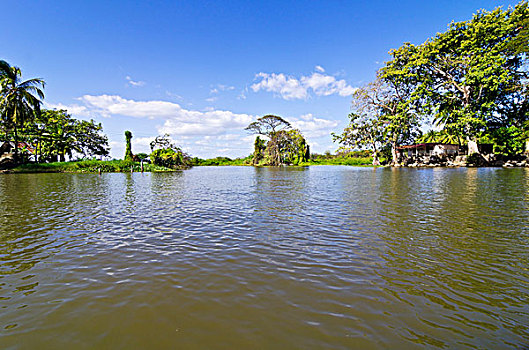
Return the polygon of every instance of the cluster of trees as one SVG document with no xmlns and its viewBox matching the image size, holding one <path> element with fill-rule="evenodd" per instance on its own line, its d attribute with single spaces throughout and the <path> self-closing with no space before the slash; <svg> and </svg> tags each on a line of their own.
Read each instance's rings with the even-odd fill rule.
<svg viewBox="0 0 529 350">
<path fill-rule="evenodd" d="M 150 143 L 151 152 L 150 157 L 151 162 L 156 165 L 172 168 L 186 167 L 190 165 L 191 161 L 191 157 L 186 153 L 179 147 L 172 142 L 169 134 L 165 134 L 157 137 Z"/>
<path fill-rule="evenodd" d="M 290 123 L 281 117 L 273 115 L 265 115 L 248 125 L 245 130 L 258 135 L 255 140 L 252 161 L 252 165 L 269 165 L 273 166 L 286 165 L 290 164 L 295 165 L 305 162 L 310 158 L 310 150 L 308 145 L 299 130 L 293 129 Z M 265 136 L 268 140 L 263 139 L 259 136 Z"/>
<path fill-rule="evenodd" d="M 124 161 L 137 162 L 149 159 L 152 164 L 168 168 L 176 169 L 177 168 L 187 167 L 192 164 L 191 157 L 180 148 L 172 142 L 169 134 L 160 135 L 150 142 L 150 147 L 151 151 L 150 155 L 145 153 L 132 154 L 131 141 L 133 137 L 132 133 L 128 130 L 124 132 L 126 143 Z"/>
<path fill-rule="evenodd" d="M 39 162 L 54 161 L 64 161 L 66 155 L 70 156 L 75 152 L 83 157 L 96 156 L 105 156 L 109 154 L 108 140 L 106 136 L 102 134 L 102 124 L 97 124 L 92 120 L 88 121 L 74 119 L 64 110 L 51 110 L 41 109 L 41 105 L 44 98 L 43 90 L 45 83 L 42 79 L 35 78 L 27 80 L 22 80 L 22 74 L 20 68 L 12 66 L 5 61 L 0 60 L 0 141 L 13 141 L 15 145 L 15 161 L 28 161 L 27 152 L 19 154 L 19 142 L 24 141 L 34 153 L 35 160 Z"/>
<path fill-rule="evenodd" d="M 378 163 L 378 156 L 381 150 L 390 150 L 392 161 L 397 162 L 397 149 L 399 145 L 420 140 L 466 144 L 470 155 L 478 151 L 478 142 L 494 143 L 496 152 L 510 154 L 523 151 L 524 142 L 528 136 L 529 103 L 527 82 L 528 74 L 527 58 L 529 51 L 529 17 L 528 2 L 524 0 L 513 8 L 477 12 L 471 20 L 450 24 L 447 31 L 439 34 L 420 45 L 406 43 L 397 49 L 390 51 L 391 59 L 377 72 L 376 79 L 354 93 L 350 122 L 341 135 L 333 134 L 333 138 L 345 148 L 368 148 L 372 150 L 374 164 Z M 435 126 L 435 130 L 422 135 L 421 127 L 427 124 Z"/>
</svg>

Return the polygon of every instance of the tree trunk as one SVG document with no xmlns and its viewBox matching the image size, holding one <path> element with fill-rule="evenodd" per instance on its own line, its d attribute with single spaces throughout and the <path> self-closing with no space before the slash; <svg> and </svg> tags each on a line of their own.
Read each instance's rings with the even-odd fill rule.
<svg viewBox="0 0 529 350">
<path fill-rule="evenodd" d="M 15 147 L 14 162 L 17 163 L 18 161 L 18 135 L 16 126 L 15 124 L 14 131 L 14 139 Z"/>
<path fill-rule="evenodd" d="M 378 153 L 376 145 L 376 143 L 372 141 L 373 152 L 372 155 L 373 160 L 372 163 L 373 166 L 379 166 L 380 164 L 380 162 L 378 158 Z"/>
<path fill-rule="evenodd" d="M 396 142 L 392 142 L 391 145 L 392 161 L 392 165 L 393 165 L 397 164 L 397 160 L 398 156 L 397 151 L 397 147 Z"/>
<path fill-rule="evenodd" d="M 373 158 L 372 165 L 375 166 L 379 166 L 380 164 L 380 162 L 378 158 L 377 153 L 378 152 L 374 151 L 372 157 Z"/>
<path fill-rule="evenodd" d="M 468 150 L 467 154 L 470 155 L 474 153 L 480 153 L 479 150 L 478 145 L 476 140 L 468 140 Z"/>
</svg>

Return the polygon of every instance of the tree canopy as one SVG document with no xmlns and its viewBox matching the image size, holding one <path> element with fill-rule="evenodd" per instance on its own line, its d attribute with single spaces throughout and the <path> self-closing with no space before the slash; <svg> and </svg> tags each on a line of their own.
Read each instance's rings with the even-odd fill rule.
<svg viewBox="0 0 529 350">
<path fill-rule="evenodd" d="M 41 100 L 45 97 L 42 90 L 45 84 L 43 80 L 39 78 L 35 78 L 23 81 L 20 68 L 9 65 L 6 61 L 0 60 L 0 113 L 2 121 L 6 130 L 11 129 L 14 131 L 15 150 L 15 159 L 18 158 L 18 131 L 24 124 L 33 120 L 35 116 L 39 116 Z"/>
<path fill-rule="evenodd" d="M 151 153 L 150 158 L 153 164 L 162 166 L 170 168 L 175 168 L 186 167 L 190 165 L 190 156 L 186 153 L 179 147 L 172 142 L 169 134 L 164 134 L 156 137 L 150 144 L 151 149 Z"/>
<path fill-rule="evenodd" d="M 529 107 L 527 82 L 528 22 L 529 14 L 527 1 L 522 1 L 514 8 L 479 11 L 468 21 L 450 23 L 446 32 L 438 34 L 420 45 L 405 43 L 400 48 L 390 51 L 391 59 L 378 71 L 376 80 L 357 90 L 353 97 L 353 112 L 350 116 L 350 123 L 343 133 L 333 139 L 345 147 L 370 148 L 375 152 L 381 148 L 388 147 L 392 148 L 392 159 L 396 161 L 396 148 L 403 143 L 412 143 L 420 133 L 420 127 L 426 123 L 433 123 L 443 134 L 443 140 L 464 140 L 469 146 L 469 152 L 478 150 L 470 146 L 484 139 L 493 140 L 499 146 L 500 135 L 527 135 L 523 132 L 517 133 L 513 130 L 523 130 L 527 128 Z M 514 151 L 519 147 L 506 147 Z"/>
<path fill-rule="evenodd" d="M 255 165 L 268 165 L 275 166 L 287 164 L 292 164 L 296 165 L 304 162 L 308 160 L 310 156 L 310 149 L 305 139 L 299 130 L 293 129 L 290 123 L 281 117 L 273 115 L 265 115 L 248 125 L 245 129 L 253 134 L 257 134 L 267 137 L 268 141 L 262 139 L 258 136 L 254 143 L 254 150 L 252 163 Z"/>
<path fill-rule="evenodd" d="M 34 156 L 34 160 L 39 162 L 60 160 L 64 162 L 66 154 L 71 157 L 76 154 L 82 157 L 105 156 L 109 153 L 107 137 L 102 134 L 102 125 L 91 120 L 79 120 L 74 118 L 65 110 L 49 110 L 40 108 L 44 97 L 43 89 L 45 84 L 43 80 L 39 78 L 23 80 L 21 69 L 12 65 L 0 59 L 0 140 L 14 142 L 15 162 L 27 162 L 30 151 Z M 20 141 L 24 141 L 22 149 L 22 157 L 19 157 Z"/>
</svg>

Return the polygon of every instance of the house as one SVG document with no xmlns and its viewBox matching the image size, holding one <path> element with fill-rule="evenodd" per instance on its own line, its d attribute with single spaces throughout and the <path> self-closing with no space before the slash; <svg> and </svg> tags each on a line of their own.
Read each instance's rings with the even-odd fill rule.
<svg viewBox="0 0 529 350">
<path fill-rule="evenodd" d="M 15 142 L 11 141 L 6 141 L 0 145 L 0 163 L 7 161 L 13 160 L 15 152 Z M 18 153 L 28 158 L 29 158 L 35 154 L 35 150 L 33 146 L 26 142 L 18 142 Z"/>
<path fill-rule="evenodd" d="M 396 148 L 401 158 L 408 157 L 438 156 L 447 156 L 468 155 L 468 145 L 462 145 L 442 143 L 419 143 L 421 144 L 405 145 Z M 493 144 L 477 144 L 478 151 L 482 154 L 493 154 Z"/>
<path fill-rule="evenodd" d="M 438 143 L 419 143 L 421 144 L 405 145 L 396 148 L 401 158 L 407 157 L 430 156 L 444 156 L 442 155 L 451 156 L 455 156 L 459 154 L 460 150 L 460 146 L 456 144 Z"/>
</svg>

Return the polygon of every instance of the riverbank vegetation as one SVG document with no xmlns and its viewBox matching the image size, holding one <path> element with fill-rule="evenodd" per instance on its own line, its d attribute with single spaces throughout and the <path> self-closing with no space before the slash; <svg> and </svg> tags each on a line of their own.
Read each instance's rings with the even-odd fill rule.
<svg viewBox="0 0 529 350">
<path fill-rule="evenodd" d="M 131 145 L 132 133 L 125 131 L 126 149 L 124 160 L 103 161 L 109 154 L 108 137 L 102 133 L 102 125 L 91 120 L 79 120 L 74 118 L 65 110 L 50 110 L 40 108 L 44 98 L 44 80 L 37 78 L 23 80 L 21 69 L 0 59 L 0 168 L 12 172 L 117 172 L 140 171 L 171 171 L 188 167 L 190 157 L 169 141 L 168 135 L 157 137 L 151 144 L 151 153 L 149 159 L 146 154 L 141 157 L 132 153 Z M 78 160 L 66 162 L 66 157 Z"/>
<path fill-rule="evenodd" d="M 333 134 L 334 139 L 343 149 L 364 148 L 372 150 L 373 164 L 379 163 L 378 157 L 382 152 L 390 150 L 392 164 L 398 163 L 398 146 L 422 141 L 454 143 L 467 146 L 468 154 L 479 153 L 478 143 L 493 143 L 495 153 L 511 156 L 522 153 L 529 135 L 528 62 L 529 13 L 527 1 L 522 1 L 516 7 L 503 10 L 499 8 L 493 11 L 478 11 L 471 20 L 451 23 L 446 31 L 438 34 L 418 46 L 407 42 L 397 49 L 390 51 L 391 59 L 377 73 L 374 81 L 358 89 L 353 95 L 352 112 L 349 116 L 349 124 L 341 134 Z M 430 125 L 433 129 L 423 133 L 425 126 Z"/>
<path fill-rule="evenodd" d="M 323 154 L 318 154 L 314 153 L 310 154 L 310 158 L 295 165 L 300 166 L 325 165 L 342 165 L 361 166 L 372 165 L 371 151 L 350 151 L 343 153 L 332 154 L 329 150 Z M 209 159 L 191 158 L 190 163 L 193 166 L 255 166 L 254 161 L 254 155 L 252 154 L 244 158 L 237 158 L 233 159 L 226 157 L 218 157 Z"/>
<path fill-rule="evenodd" d="M 144 172 L 165 172 L 174 171 L 174 169 L 147 163 L 136 162 L 128 160 L 111 160 L 107 161 L 93 160 L 82 160 L 78 161 L 43 163 L 31 163 L 21 164 L 13 168 L 5 170 L 5 172 L 12 173 L 44 173 L 48 172 L 57 173 L 92 173 L 115 172 L 138 172 L 142 171 L 142 166 Z"/>
<path fill-rule="evenodd" d="M 64 110 L 51 110 L 41 109 L 41 104 L 44 97 L 43 89 L 45 84 L 43 80 L 38 78 L 23 80 L 20 68 L 12 66 L 4 61 L 0 61 L 0 141 L 5 148 L 12 147 L 13 158 L 3 160 L 14 164 L 27 163 L 31 160 L 37 163 L 60 161 L 65 161 L 66 154 L 71 157 L 74 152 L 83 157 L 107 156 L 109 152 L 108 140 L 106 136 L 102 134 L 102 125 L 92 120 L 88 121 L 75 119 Z"/>
</svg>

